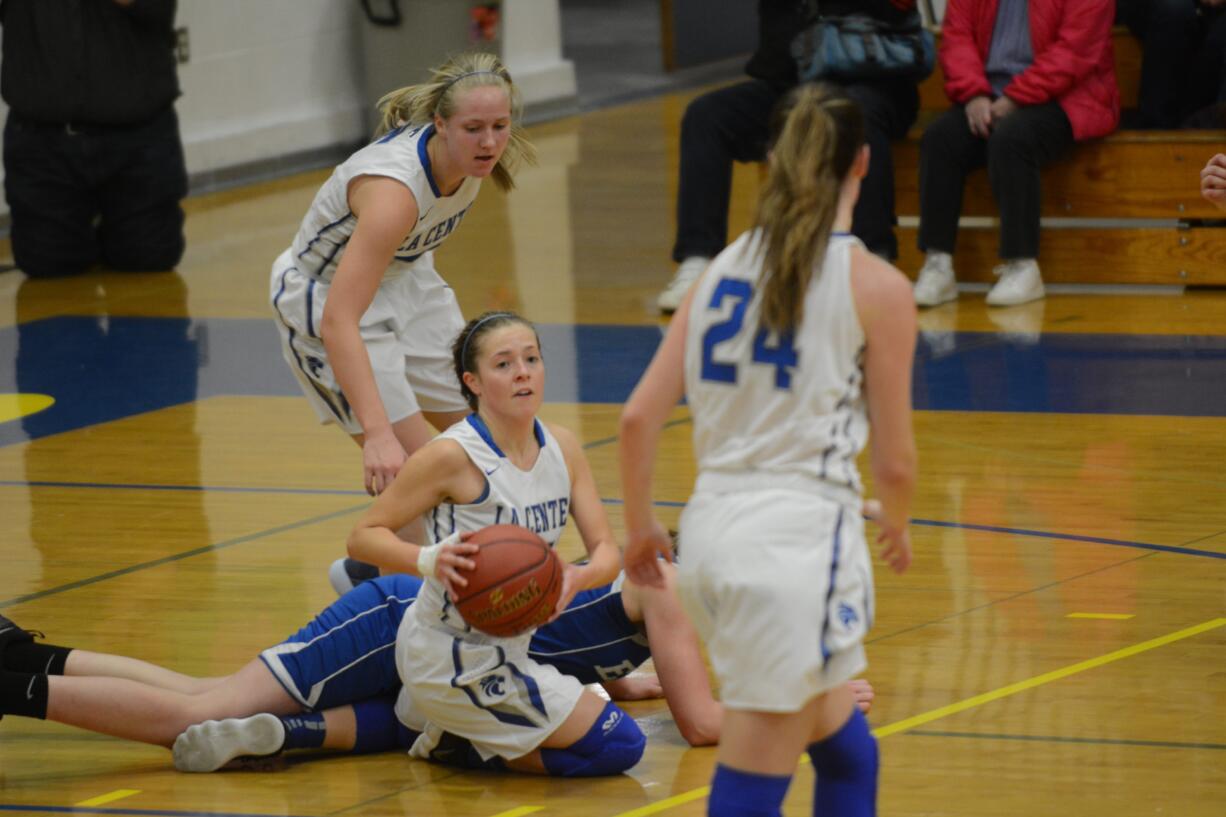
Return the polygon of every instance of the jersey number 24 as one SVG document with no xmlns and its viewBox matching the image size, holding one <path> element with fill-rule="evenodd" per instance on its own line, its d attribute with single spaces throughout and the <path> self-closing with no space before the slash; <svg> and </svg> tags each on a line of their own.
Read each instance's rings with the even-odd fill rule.
<svg viewBox="0 0 1226 817">
<path fill-rule="evenodd" d="M 753 286 L 746 280 L 724 278 L 718 282 L 708 306 L 708 310 L 720 310 L 726 297 L 734 300 L 732 312 L 726 320 L 709 326 L 703 336 L 703 350 L 701 380 L 736 384 L 738 375 L 737 364 L 715 361 L 716 348 L 732 340 L 741 333 L 747 306 L 753 295 Z M 789 332 L 779 334 L 776 345 L 770 345 L 770 331 L 759 328 L 754 338 L 751 362 L 775 366 L 775 388 L 788 391 L 791 385 L 792 371 L 798 364 L 798 354 L 793 345 L 793 335 Z"/>
</svg>

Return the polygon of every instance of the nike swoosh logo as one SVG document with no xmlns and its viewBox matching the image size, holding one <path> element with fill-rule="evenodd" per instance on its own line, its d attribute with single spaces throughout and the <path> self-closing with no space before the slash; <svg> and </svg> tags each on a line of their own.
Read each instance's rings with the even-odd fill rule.
<svg viewBox="0 0 1226 817">
<path fill-rule="evenodd" d="M 34 674 L 31 679 L 30 683 L 27 689 L 27 700 L 32 700 L 33 696 L 32 693 L 32 689 L 36 680 L 37 680 L 38 676 Z"/>
<path fill-rule="evenodd" d="M 15 629 L 15 627 L 11 626 L 7 627 L 2 628 L 4 629 L 0 629 L 0 634 L 2 634 L 5 632 Z"/>
<path fill-rule="evenodd" d="M 490 476 L 495 472 L 502 466 L 497 465 L 492 468 L 484 472 L 486 476 Z"/>
</svg>

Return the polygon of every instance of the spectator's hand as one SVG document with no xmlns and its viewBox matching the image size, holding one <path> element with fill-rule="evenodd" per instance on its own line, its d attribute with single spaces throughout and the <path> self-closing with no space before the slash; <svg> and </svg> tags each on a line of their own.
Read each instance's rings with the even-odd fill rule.
<svg viewBox="0 0 1226 817">
<path fill-rule="evenodd" d="M 1017 104 L 1007 96 L 1002 95 L 995 100 L 990 105 L 992 126 L 994 126 L 1018 108 Z"/>
<path fill-rule="evenodd" d="M 985 139 L 990 135 L 992 119 L 992 102 L 988 97 L 980 95 L 973 98 L 965 105 L 965 111 L 970 129 L 974 135 Z"/>
<path fill-rule="evenodd" d="M 1218 209 L 1226 210 L 1226 154 L 1219 153 L 1211 158 L 1201 172 L 1201 193 L 1204 198 L 1215 205 Z"/>
</svg>

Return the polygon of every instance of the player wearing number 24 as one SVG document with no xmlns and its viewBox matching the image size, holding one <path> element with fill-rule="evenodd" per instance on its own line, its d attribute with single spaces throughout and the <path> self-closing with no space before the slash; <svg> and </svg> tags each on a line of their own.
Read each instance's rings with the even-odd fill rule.
<svg viewBox="0 0 1226 817">
<path fill-rule="evenodd" d="M 882 557 L 900 573 L 912 560 L 907 521 L 917 467 L 910 409 L 910 375 L 916 336 L 915 307 L 908 281 L 898 270 L 871 254 L 848 232 L 861 181 L 870 161 L 861 112 L 853 101 L 829 86 L 807 84 L 788 93 L 772 118 L 768 178 L 762 190 L 756 226 L 719 255 L 688 293 L 622 416 L 620 458 L 628 545 L 624 558 L 628 577 L 650 586 L 662 582 L 660 563 L 671 555 L 669 538 L 652 511 L 651 476 L 662 425 L 684 395 L 691 411 L 698 478 L 680 522 L 681 553 L 676 582 L 683 603 L 706 645 L 725 705 L 719 756 L 708 802 L 708 815 L 778 814 L 799 754 L 806 748 L 817 772 L 814 815 L 858 815 L 876 813 L 877 746 L 845 683 L 866 665 L 862 643 L 874 615 L 872 573 L 861 512 L 863 490 L 855 461 L 873 427 L 872 472 L 880 502 Z"/>
</svg>

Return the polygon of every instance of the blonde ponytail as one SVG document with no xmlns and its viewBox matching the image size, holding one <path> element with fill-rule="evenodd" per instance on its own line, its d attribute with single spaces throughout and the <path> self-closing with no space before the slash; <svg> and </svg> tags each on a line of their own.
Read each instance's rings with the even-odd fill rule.
<svg viewBox="0 0 1226 817">
<path fill-rule="evenodd" d="M 536 164 L 535 150 L 519 123 L 522 110 L 521 96 L 508 71 L 495 54 L 477 51 L 463 53 L 452 57 L 432 70 L 430 81 L 398 89 L 383 96 L 376 104 L 383 116 L 376 137 L 403 125 L 418 126 L 431 122 L 436 114 L 445 120 L 454 114 L 458 95 L 470 89 L 483 86 L 500 86 L 507 94 L 512 116 L 510 135 L 506 147 L 491 175 L 500 189 L 507 191 L 514 187 L 513 173 L 521 162 Z"/>
<path fill-rule="evenodd" d="M 864 140 L 863 118 L 856 104 L 832 85 L 804 84 L 791 91 L 779 104 L 772 119 L 772 139 L 768 176 L 760 195 L 756 223 L 762 235 L 764 248 L 761 327 L 779 332 L 792 332 L 802 322 L 804 296 L 817 265 L 824 257 L 842 185 Z"/>
</svg>

